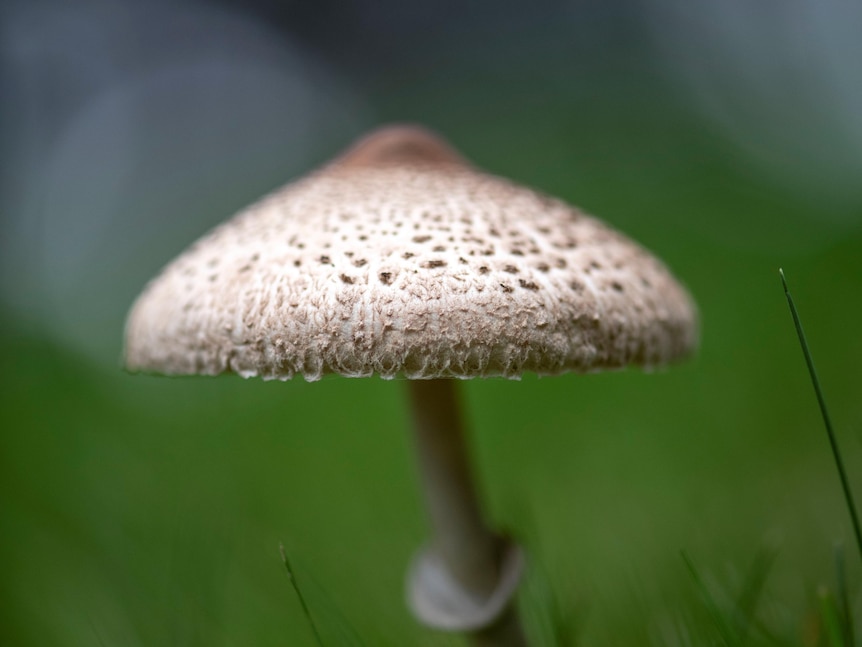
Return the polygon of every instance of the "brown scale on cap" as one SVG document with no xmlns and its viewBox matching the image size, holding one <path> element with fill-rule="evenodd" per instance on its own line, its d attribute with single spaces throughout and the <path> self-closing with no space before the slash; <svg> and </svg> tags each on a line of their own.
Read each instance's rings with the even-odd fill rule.
<svg viewBox="0 0 862 647">
<path fill-rule="evenodd" d="M 326 167 L 265 197 L 194 244 L 149 284 L 130 312 L 126 333 L 126 362 L 130 369 L 176 374 L 236 372 L 244 376 L 287 379 L 298 373 L 310 381 L 329 373 L 427 378 L 560 373 L 667 363 L 687 354 L 697 343 L 696 309 L 690 297 L 656 257 L 601 222 L 557 200 L 474 169 L 445 142 L 422 128 L 392 125 L 365 137 Z"/>
</svg>

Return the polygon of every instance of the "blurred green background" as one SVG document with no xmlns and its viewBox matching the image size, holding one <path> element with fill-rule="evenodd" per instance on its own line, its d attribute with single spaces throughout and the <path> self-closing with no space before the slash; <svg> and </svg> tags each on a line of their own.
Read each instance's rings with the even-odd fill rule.
<svg viewBox="0 0 862 647">
<path fill-rule="evenodd" d="M 392 1 L 377 3 L 178 2 L 173 4 L 9 2 L 3 5 L 2 220 L 0 224 L 0 645 L 314 645 L 313 638 L 278 556 L 283 541 L 329 645 L 349 644 L 350 627 L 366 645 L 443 645 L 460 641 L 418 628 L 404 608 L 402 586 L 406 564 L 426 533 L 408 436 L 404 383 L 330 378 L 316 383 L 127 375 L 121 368 L 123 319 L 145 282 L 196 237 L 263 193 L 321 163 L 367 129 L 389 121 L 418 121 L 439 131 L 479 166 L 581 205 L 655 251 L 690 289 L 701 308 L 702 347 L 693 361 L 661 371 L 465 382 L 462 393 L 483 493 L 495 522 L 520 537 L 531 555 L 531 583 L 524 601 L 532 628 L 553 595 L 578 628 L 581 644 L 708 644 L 716 634 L 679 552 L 686 551 L 715 591 L 736 591 L 760 549 L 777 551 L 758 613 L 764 623 L 795 644 L 816 644 L 815 594 L 821 583 L 834 587 L 833 546 L 845 542 L 854 600 L 862 577 L 835 470 L 777 274 L 783 266 L 801 312 L 854 486 L 862 486 L 862 334 L 862 97 L 858 7 L 839 3 L 754 10 L 748 3 L 617 2 L 460 5 L 452 2 L 407 8 Z"/>
</svg>

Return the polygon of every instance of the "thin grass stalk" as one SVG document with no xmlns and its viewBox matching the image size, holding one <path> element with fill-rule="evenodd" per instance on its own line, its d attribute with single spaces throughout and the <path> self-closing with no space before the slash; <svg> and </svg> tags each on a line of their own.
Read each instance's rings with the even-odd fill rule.
<svg viewBox="0 0 862 647">
<path fill-rule="evenodd" d="M 851 518 L 860 559 L 862 559 L 862 531 L 856 507 L 838 443 L 834 433 L 827 407 L 804 331 L 795 304 L 789 291 L 785 276 L 782 269 L 778 269 L 802 350 L 819 405 L 840 479 L 847 507 Z"/>
<path fill-rule="evenodd" d="M 739 639 L 733 627 L 724 616 L 715 600 L 699 573 L 693 562 L 685 551 L 681 551 L 681 556 L 690 574 L 702 597 L 707 610 L 712 618 L 714 624 L 722 639 L 723 644 L 729 647 L 733 647 L 739 644 Z"/>
<path fill-rule="evenodd" d="M 834 549 L 834 559 L 836 574 L 836 578 L 837 594 L 841 609 L 841 615 L 845 644 L 849 646 L 855 645 L 854 630 L 853 623 L 852 612 L 846 578 L 846 571 L 843 546 L 837 543 Z"/>
<path fill-rule="evenodd" d="M 303 594 L 294 574 L 294 572 L 290 564 L 287 552 L 283 544 L 279 544 L 279 551 L 288 576 L 289 581 L 295 592 L 300 603 L 303 612 L 312 630 L 315 640 L 319 647 L 324 647 L 324 644 Z"/>
</svg>

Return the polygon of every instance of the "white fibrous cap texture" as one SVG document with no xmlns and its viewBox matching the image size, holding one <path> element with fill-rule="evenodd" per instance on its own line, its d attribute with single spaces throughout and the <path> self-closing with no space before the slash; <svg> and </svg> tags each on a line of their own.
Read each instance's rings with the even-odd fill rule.
<svg viewBox="0 0 862 647">
<path fill-rule="evenodd" d="M 174 374 L 235 374 L 285 380 L 299 374 L 312 381 L 328 373 L 421 379 L 585 372 L 635 365 L 659 366 L 688 354 L 697 344 L 697 314 L 692 299 L 661 262 L 643 248 L 596 219 L 563 202 L 473 168 L 437 137 L 417 127 L 397 126 L 372 133 L 329 165 L 263 198 L 192 245 L 148 285 L 131 310 L 126 327 L 126 363 L 129 369 Z"/>
</svg>

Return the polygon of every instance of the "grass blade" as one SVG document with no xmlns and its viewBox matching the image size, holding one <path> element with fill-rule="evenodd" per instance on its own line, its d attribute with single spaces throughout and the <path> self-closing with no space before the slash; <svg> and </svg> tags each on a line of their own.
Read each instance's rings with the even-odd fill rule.
<svg viewBox="0 0 862 647">
<path fill-rule="evenodd" d="M 687 567 L 692 578 L 700 592 L 707 610 L 712 618 L 713 622 L 721 637 L 724 644 L 729 647 L 733 647 L 739 644 L 740 642 L 730 623 L 725 618 L 714 599 L 710 593 L 693 563 L 685 551 L 681 551 L 681 555 Z"/>
<path fill-rule="evenodd" d="M 290 582 L 296 594 L 301 606 L 302 610 L 308 621 L 314 634 L 315 640 L 320 647 L 325 647 L 316 625 L 308 607 L 290 564 L 286 549 L 283 544 L 279 544 L 279 551 Z"/>
<path fill-rule="evenodd" d="M 836 572 L 837 588 L 837 596 L 840 606 L 844 640 L 846 645 L 854 645 L 855 643 L 852 612 L 849 597 L 846 578 L 843 545 L 837 544 L 834 550 L 834 559 Z"/>
<path fill-rule="evenodd" d="M 748 573 L 736 602 L 734 617 L 734 623 L 740 643 L 744 643 L 757 625 L 756 618 L 756 612 L 765 587 L 766 582 L 777 555 L 776 551 L 768 548 L 762 548 L 755 557 L 754 561 Z"/>
<path fill-rule="evenodd" d="M 579 608 L 573 609 L 563 603 L 556 591 L 552 587 L 548 572 L 542 563 L 534 558 L 531 562 L 531 567 L 526 589 L 527 610 L 532 620 L 531 627 L 536 635 L 536 644 L 548 647 L 574 647 L 580 643 L 581 618 L 584 612 Z"/>
<path fill-rule="evenodd" d="M 851 647 L 851 644 L 844 642 L 843 633 L 841 626 L 840 613 L 836 601 L 825 587 L 818 590 L 818 597 L 820 604 L 821 622 L 824 629 L 828 647 Z"/>
<path fill-rule="evenodd" d="M 790 292 L 782 269 L 778 269 L 799 340 L 819 405 L 828 436 L 854 530 L 858 551 L 862 560 L 862 533 L 857 511 L 839 447 L 832 426 L 825 400 L 799 316 Z"/>
</svg>

